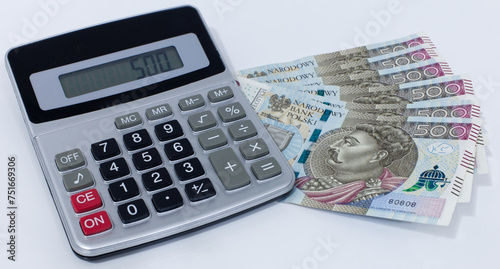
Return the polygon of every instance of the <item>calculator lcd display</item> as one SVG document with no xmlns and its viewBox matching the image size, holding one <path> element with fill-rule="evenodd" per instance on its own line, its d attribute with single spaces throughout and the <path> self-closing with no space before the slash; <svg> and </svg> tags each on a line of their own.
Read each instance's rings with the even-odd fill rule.
<svg viewBox="0 0 500 269">
<path fill-rule="evenodd" d="M 58 76 L 66 98 L 70 98 L 93 92 L 129 82 L 171 71 L 177 69 L 182 68 L 184 65 L 180 57 L 178 52 L 174 46 L 171 46 L 140 54 L 107 63 L 80 70 Z"/>
</svg>

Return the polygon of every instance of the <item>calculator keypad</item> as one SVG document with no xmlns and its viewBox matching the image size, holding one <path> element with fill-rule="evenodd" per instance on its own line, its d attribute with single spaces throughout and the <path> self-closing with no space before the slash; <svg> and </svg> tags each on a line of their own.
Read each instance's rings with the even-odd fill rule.
<svg viewBox="0 0 500 269">
<path fill-rule="evenodd" d="M 80 148 L 60 153 L 55 156 L 57 169 L 63 173 L 63 182 L 66 190 L 70 193 L 79 192 L 69 196 L 76 214 L 90 214 L 80 218 L 82 233 L 87 236 L 98 234 L 111 229 L 113 225 L 120 225 L 124 227 L 147 220 L 152 214 L 160 216 L 184 207 L 188 204 L 197 204 L 210 199 L 217 200 L 218 191 L 230 194 L 251 184 L 254 180 L 261 181 L 281 174 L 280 165 L 269 154 L 269 149 L 263 138 L 256 138 L 258 131 L 250 120 L 246 119 L 247 113 L 240 102 L 226 101 L 234 97 L 233 91 L 228 86 L 207 92 L 206 97 L 196 94 L 179 100 L 177 112 L 167 103 L 148 108 L 141 112 L 133 112 L 114 119 L 118 135 L 92 144 L 90 148 L 90 154 L 99 168 L 101 179 L 94 177 L 86 166 L 86 159 Z M 119 217 L 118 223 L 113 223 L 106 211 L 113 210 L 113 206 Z M 107 192 L 99 193 L 95 186 L 106 185 Z M 211 110 L 203 109 L 207 105 L 206 98 L 210 106 L 217 106 Z M 110 202 L 103 202 L 102 195 L 107 196 Z M 142 122 L 143 114 L 148 121 Z M 203 165 L 200 158 L 206 158 Z"/>
</svg>

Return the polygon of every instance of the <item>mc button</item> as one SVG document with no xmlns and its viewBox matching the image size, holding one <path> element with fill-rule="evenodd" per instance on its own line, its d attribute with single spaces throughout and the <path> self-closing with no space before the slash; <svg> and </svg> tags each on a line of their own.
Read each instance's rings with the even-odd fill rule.
<svg viewBox="0 0 500 269">
<path fill-rule="evenodd" d="M 80 149 L 75 149 L 57 154 L 55 158 L 56 163 L 58 170 L 62 172 L 77 168 L 85 165 L 85 159 Z"/>
<path fill-rule="evenodd" d="M 137 125 L 142 124 L 142 119 L 138 112 L 134 112 L 134 113 L 129 114 L 119 117 L 115 118 L 115 124 L 118 129 L 126 129 Z"/>
</svg>

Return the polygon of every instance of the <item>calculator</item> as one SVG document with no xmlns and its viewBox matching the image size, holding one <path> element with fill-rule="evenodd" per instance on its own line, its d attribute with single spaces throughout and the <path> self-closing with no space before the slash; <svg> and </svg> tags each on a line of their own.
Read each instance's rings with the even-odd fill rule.
<svg viewBox="0 0 500 269">
<path fill-rule="evenodd" d="M 189 5 L 110 22 L 67 33 L 11 49 L 6 56 L 7 68 L 35 151 L 71 247 L 78 256 L 90 258 L 99 257 L 199 228 L 279 197 L 292 189 L 294 178 L 293 172 L 240 89 L 233 73 L 223 59 L 197 10 Z"/>
</svg>

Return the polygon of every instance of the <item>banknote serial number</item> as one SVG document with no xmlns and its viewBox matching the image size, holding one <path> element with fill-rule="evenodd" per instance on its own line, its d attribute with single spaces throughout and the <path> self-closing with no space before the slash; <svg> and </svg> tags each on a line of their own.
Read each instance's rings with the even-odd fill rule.
<svg viewBox="0 0 500 269">
<path fill-rule="evenodd" d="M 389 199 L 388 202 L 388 204 L 393 205 L 404 207 L 416 207 L 417 202 L 411 201 L 402 200 L 394 199 Z"/>
</svg>

